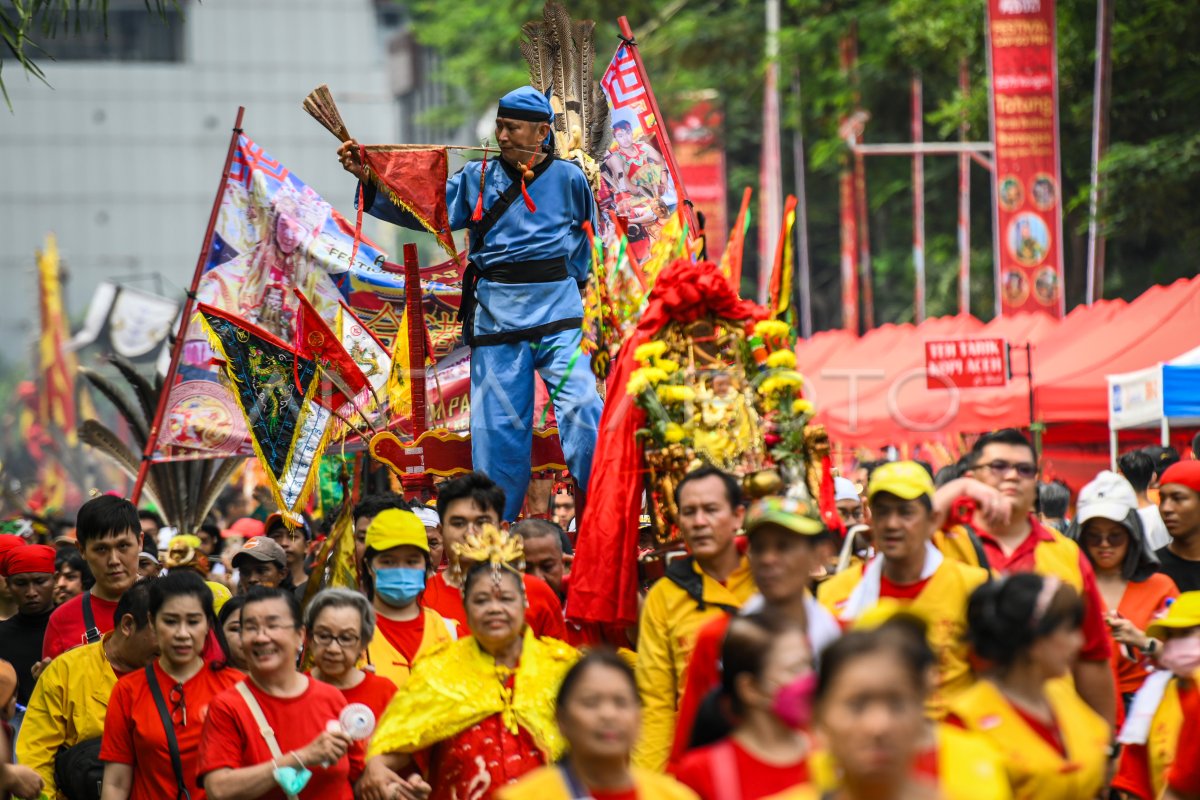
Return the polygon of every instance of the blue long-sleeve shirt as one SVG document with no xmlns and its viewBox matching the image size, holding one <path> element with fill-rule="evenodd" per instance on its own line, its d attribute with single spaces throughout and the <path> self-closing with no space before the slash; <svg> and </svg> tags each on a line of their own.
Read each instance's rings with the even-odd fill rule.
<svg viewBox="0 0 1200 800">
<path fill-rule="evenodd" d="M 527 332 L 532 339 L 540 333 L 564 329 L 570 321 L 583 319 L 581 289 L 589 277 L 591 262 L 589 239 L 580 225 L 587 220 L 596 228 L 595 206 L 591 190 L 581 169 L 575 163 L 554 158 L 534 167 L 536 177 L 525 185 L 537 211 L 531 213 L 519 195 L 480 242 L 472 247 L 470 261 L 483 275 L 476 288 L 477 306 L 473 331 L 475 338 Z M 470 162 L 446 182 L 447 207 L 452 231 L 469 227 L 479 192 L 483 162 Z M 496 266 L 557 259 L 564 259 L 568 277 L 557 281 L 529 283 L 503 283 L 487 280 L 488 270 Z M 483 209 L 489 209 L 521 174 L 498 158 L 488 160 L 483 192 Z M 412 229 L 423 229 L 414 218 L 393 204 L 383 192 L 364 192 L 367 214 Z"/>
</svg>

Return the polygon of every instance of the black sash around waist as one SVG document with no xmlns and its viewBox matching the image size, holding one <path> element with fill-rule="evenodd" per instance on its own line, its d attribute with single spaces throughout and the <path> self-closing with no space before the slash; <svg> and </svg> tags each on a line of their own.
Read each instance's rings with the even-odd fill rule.
<svg viewBox="0 0 1200 800">
<path fill-rule="evenodd" d="M 475 291 L 477 283 L 482 280 L 505 284 L 532 284 L 557 282 L 568 277 L 565 257 L 515 262 L 493 265 L 482 271 L 472 262 L 464 273 L 461 299 L 458 320 L 463 323 L 463 335 L 467 344 L 472 344 L 474 337 L 473 325 L 477 301 Z"/>
</svg>

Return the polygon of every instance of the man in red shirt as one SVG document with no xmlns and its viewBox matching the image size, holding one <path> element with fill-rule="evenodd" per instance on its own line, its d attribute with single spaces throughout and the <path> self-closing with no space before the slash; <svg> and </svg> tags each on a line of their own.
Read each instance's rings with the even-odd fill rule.
<svg viewBox="0 0 1200 800">
<path fill-rule="evenodd" d="M 446 619 L 457 621 L 459 637 L 469 635 L 460 584 L 470 564 L 462 563 L 455 550 L 455 545 L 464 543 L 468 534 L 477 533 L 487 524 L 507 529 L 508 524 L 500 521 L 506 501 L 503 490 L 483 473 L 469 472 L 442 485 L 438 490 L 437 509 L 442 524 L 443 544 L 449 563 L 448 569 L 429 578 L 421 603 Z M 544 580 L 525 574 L 524 579 L 528 607 L 526 619 L 535 634 L 567 641 L 561 603 L 554 591 Z"/>
<path fill-rule="evenodd" d="M 1077 692 L 1088 704 L 1111 724 L 1115 721 L 1116 693 L 1110 663 L 1111 645 L 1104 619 L 1105 605 L 1099 592 L 1092 567 L 1075 542 L 1041 524 L 1034 515 L 1039 473 L 1035 448 L 1023 434 L 1014 429 L 1005 429 L 979 437 L 972 450 L 966 477 L 946 485 L 934 498 L 940 512 L 947 512 L 950 504 L 965 495 L 984 500 L 985 520 L 977 513 L 972 523 L 982 556 L 976 563 L 1001 575 L 1025 572 L 1052 575 L 1073 586 L 1084 599 L 1085 613 L 1083 627 L 1085 642 L 1072 673 Z M 947 548 L 944 538 L 938 543 L 948 558 L 962 557 L 962 548 Z M 957 485 L 963 482 L 974 484 L 968 487 Z"/>
<path fill-rule="evenodd" d="M 114 612 L 121 595 L 138 580 L 138 557 L 141 546 L 141 528 L 137 508 L 126 499 L 103 494 L 84 504 L 79 511 L 76 526 L 78 545 L 95 579 L 93 587 L 61 605 L 50 615 L 42 650 L 43 660 L 51 659 L 76 646 L 97 641 L 114 627 Z"/>
</svg>

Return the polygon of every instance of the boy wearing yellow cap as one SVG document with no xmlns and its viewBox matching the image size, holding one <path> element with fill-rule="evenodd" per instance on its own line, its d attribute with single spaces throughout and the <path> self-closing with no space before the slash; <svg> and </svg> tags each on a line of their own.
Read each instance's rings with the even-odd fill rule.
<svg viewBox="0 0 1200 800">
<path fill-rule="evenodd" d="M 887 463 L 874 470 L 868 486 L 868 502 L 871 512 L 871 531 L 877 555 L 869 563 L 853 566 L 820 585 L 817 598 L 847 626 L 860 618 L 882 600 L 889 598 L 926 621 L 931 645 L 937 655 L 939 681 L 929 700 L 929 713 L 936 719 L 943 717 L 948 700 L 974 683 L 965 642 L 967 600 L 974 589 L 988 580 L 988 572 L 945 557 L 931 542 L 938 523 L 933 508 L 934 485 L 928 471 L 913 461 Z"/>
<path fill-rule="evenodd" d="M 1200 592 L 1185 592 L 1172 603 L 1164 617 L 1153 622 L 1147 629 L 1147 636 L 1163 642 L 1160 669 L 1149 676 L 1135 696 L 1118 739 L 1124 746 L 1119 770 L 1112 787 L 1146 800 L 1155 800 L 1163 795 L 1173 763 L 1182 763 L 1176 749 L 1187 740 L 1181 735 L 1185 722 L 1184 708 L 1200 708 L 1200 694 L 1197 690 L 1196 679 L 1200 665 Z"/>
<path fill-rule="evenodd" d="M 424 608 L 420 602 L 427 577 L 432 571 L 426 530 L 420 519 L 410 511 L 392 508 L 381 511 L 371 522 L 366 531 L 364 562 L 362 582 L 376 612 L 378 634 L 368 647 L 367 657 L 379 676 L 387 678 L 401 688 L 406 682 L 413 663 L 441 645 L 457 638 L 455 626 L 432 609 Z"/>
</svg>

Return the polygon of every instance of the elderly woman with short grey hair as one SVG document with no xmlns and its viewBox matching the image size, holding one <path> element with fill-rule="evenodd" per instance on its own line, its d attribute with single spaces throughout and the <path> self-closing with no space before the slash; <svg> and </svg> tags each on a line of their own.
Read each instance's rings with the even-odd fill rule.
<svg viewBox="0 0 1200 800">
<path fill-rule="evenodd" d="M 370 708 L 378 719 L 398 689 L 392 681 L 360 668 L 358 664 L 375 634 L 376 614 L 369 600 L 359 592 L 335 587 L 318 593 L 307 607 L 305 621 L 307 639 L 313 658 L 311 676 L 340 690 L 348 703 L 362 703 Z"/>
</svg>

